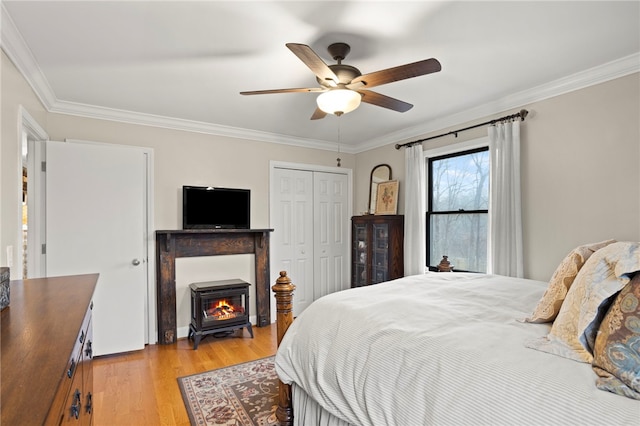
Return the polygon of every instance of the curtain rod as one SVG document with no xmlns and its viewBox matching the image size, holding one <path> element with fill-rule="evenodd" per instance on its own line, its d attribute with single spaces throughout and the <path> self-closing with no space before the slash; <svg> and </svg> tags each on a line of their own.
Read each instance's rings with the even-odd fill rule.
<svg viewBox="0 0 640 426">
<path fill-rule="evenodd" d="M 438 135 L 414 141 L 401 144 L 396 144 L 395 148 L 399 150 L 400 148 L 414 145 L 415 144 L 434 139 L 454 134 L 457 138 L 457 133 L 464 131 L 487 125 L 492 125 L 498 122 L 519 118 L 524 121 L 526 116 L 528 115 L 528 111 L 526 109 L 522 109 L 517 113 L 474 125 L 460 129 L 452 131 Z"/>
</svg>

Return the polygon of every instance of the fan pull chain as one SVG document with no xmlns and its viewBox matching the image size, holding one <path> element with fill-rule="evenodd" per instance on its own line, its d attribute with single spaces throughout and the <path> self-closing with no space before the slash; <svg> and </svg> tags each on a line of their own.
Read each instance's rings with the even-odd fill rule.
<svg viewBox="0 0 640 426">
<path fill-rule="evenodd" d="M 341 167 L 340 149 L 341 141 L 341 128 L 340 123 L 341 125 L 340 116 L 338 116 L 338 158 L 336 159 L 337 161 L 337 167 Z"/>
</svg>

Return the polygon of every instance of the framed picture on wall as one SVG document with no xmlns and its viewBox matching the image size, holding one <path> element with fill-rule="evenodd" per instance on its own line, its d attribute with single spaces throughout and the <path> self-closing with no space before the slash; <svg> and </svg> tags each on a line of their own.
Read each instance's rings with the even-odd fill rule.
<svg viewBox="0 0 640 426">
<path fill-rule="evenodd" d="M 398 186 L 398 180 L 390 180 L 392 181 L 381 182 L 378 184 L 377 191 L 375 215 L 393 215 L 397 214 Z"/>
</svg>

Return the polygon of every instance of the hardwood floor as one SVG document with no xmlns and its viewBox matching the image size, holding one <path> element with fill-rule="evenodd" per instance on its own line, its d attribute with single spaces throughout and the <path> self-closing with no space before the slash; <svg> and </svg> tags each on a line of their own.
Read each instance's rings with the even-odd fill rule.
<svg viewBox="0 0 640 426">
<path fill-rule="evenodd" d="M 94 426 L 190 425 L 176 378 L 261 358 L 275 354 L 277 334 L 275 324 L 263 327 L 253 327 L 254 336 L 252 340 L 246 329 L 238 330 L 230 336 L 219 338 L 208 336 L 200 342 L 197 350 L 193 350 L 192 342 L 186 339 L 179 339 L 177 343 L 169 345 L 148 345 L 144 350 L 122 354 L 93 358 L 94 378 Z"/>
</svg>

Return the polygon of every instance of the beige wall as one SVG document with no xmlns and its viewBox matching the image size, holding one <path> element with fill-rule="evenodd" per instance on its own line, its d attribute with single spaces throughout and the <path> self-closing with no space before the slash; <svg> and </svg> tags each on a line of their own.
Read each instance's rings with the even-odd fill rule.
<svg viewBox="0 0 640 426">
<path fill-rule="evenodd" d="M 640 74 L 635 74 L 524 106 L 531 113 L 521 127 L 521 146 L 523 230 L 526 278 L 548 280 L 559 262 L 566 253 L 579 244 L 611 238 L 622 240 L 640 241 L 640 112 Z M 356 163 L 355 185 L 363 185 L 372 167 L 379 162 L 392 163 L 394 177 L 399 178 L 402 193 L 405 170 L 402 150 L 396 152 L 390 145 L 357 156 Z M 448 136 L 423 143 L 424 150 L 485 136 L 486 130 L 481 128 L 458 134 L 458 138 Z M 471 123 L 461 123 L 457 126 L 415 138 L 420 139 L 513 113 L 516 109 Z M 354 204 L 357 212 L 367 203 L 365 191 L 356 192 Z M 402 199 L 399 208 L 403 210 Z"/>
<path fill-rule="evenodd" d="M 380 148 L 367 151 L 357 154 L 356 159 L 356 167 L 354 173 L 354 187 L 356 188 L 354 196 L 354 214 L 360 214 L 368 210 L 369 196 L 369 184 L 371 171 L 377 164 L 387 164 L 391 167 L 392 175 L 392 180 L 399 180 L 398 209 L 398 214 L 404 214 L 404 188 L 403 186 L 405 174 L 404 155 L 404 150 L 396 150 L 393 145 L 387 145 Z"/>
<path fill-rule="evenodd" d="M 640 125 L 640 77 L 636 74 L 525 106 L 531 113 L 522 127 L 522 177 L 525 254 L 525 273 L 527 277 L 547 280 L 565 253 L 578 244 L 608 238 L 640 241 Z M 17 109 L 22 103 L 54 139 L 79 139 L 153 147 L 155 162 L 155 229 L 172 229 L 180 226 L 179 188 L 184 184 L 208 184 L 251 188 L 253 201 L 252 226 L 268 227 L 268 169 L 270 160 L 335 166 L 336 153 L 302 148 L 70 116 L 46 113 L 31 90 L 3 54 L 2 69 L 2 148 L 0 152 L 2 193 L 0 247 L 4 265 L 6 245 L 17 244 L 18 212 L 14 204 L 19 198 L 17 135 Z M 354 169 L 354 214 L 367 209 L 369 172 L 377 163 L 391 164 L 394 178 L 400 180 L 399 212 L 403 213 L 404 152 L 390 145 L 355 155 L 341 153 L 343 167 Z M 459 134 L 457 140 L 451 136 L 424 143 L 425 149 L 486 135 L 483 128 Z M 474 123 L 460 123 L 456 129 Z M 452 129 L 442 129 L 438 134 Z"/>
<path fill-rule="evenodd" d="M 181 189 L 183 185 L 213 185 L 217 186 L 247 188 L 252 190 L 252 210 L 251 223 L 253 228 L 267 228 L 269 224 L 268 212 L 269 164 L 271 160 L 336 167 L 337 152 L 304 148 L 166 129 L 84 118 L 60 114 L 49 114 L 47 128 L 50 138 L 55 140 L 76 139 L 148 147 L 154 150 L 155 188 L 155 229 L 181 229 Z M 355 164 L 355 155 L 340 153 L 343 168 L 353 168 Z"/>
<path fill-rule="evenodd" d="M 523 163 L 523 189 L 527 191 L 523 203 L 525 250 L 528 254 L 525 268 L 535 277 L 544 277 L 544 271 L 557 264 L 561 256 L 575 245 L 610 238 L 625 240 L 640 241 L 640 76 L 636 74 L 545 101 L 531 107 L 534 117 L 525 125 L 523 153 L 527 161 Z"/>
</svg>

